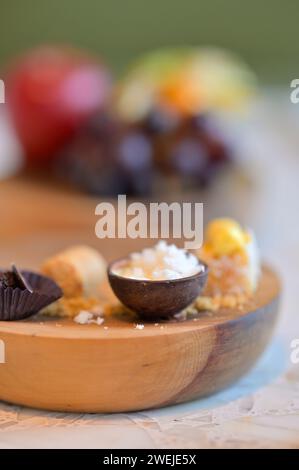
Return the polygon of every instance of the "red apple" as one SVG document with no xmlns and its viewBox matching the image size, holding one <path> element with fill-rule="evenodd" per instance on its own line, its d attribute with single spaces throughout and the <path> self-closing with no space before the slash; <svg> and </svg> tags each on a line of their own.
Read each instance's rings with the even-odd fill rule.
<svg viewBox="0 0 299 470">
<path fill-rule="evenodd" d="M 55 155 L 61 146 L 69 140 L 83 123 L 94 113 L 99 111 L 105 107 L 110 96 L 111 86 L 111 77 L 107 67 L 86 53 L 65 47 L 44 46 L 32 51 L 18 59 L 9 70 L 7 80 L 7 101 L 10 106 L 13 120 L 30 164 L 43 164 L 49 162 Z"/>
</svg>

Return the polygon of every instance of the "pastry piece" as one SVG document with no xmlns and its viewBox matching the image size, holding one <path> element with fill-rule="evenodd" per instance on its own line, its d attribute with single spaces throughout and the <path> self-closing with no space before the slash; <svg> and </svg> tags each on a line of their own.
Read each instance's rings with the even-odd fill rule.
<svg viewBox="0 0 299 470">
<path fill-rule="evenodd" d="M 206 230 L 204 244 L 198 254 L 200 258 L 208 264 L 209 268 L 209 273 L 204 295 L 211 296 L 218 299 L 218 303 L 222 306 L 221 297 L 228 303 L 234 303 L 237 298 L 239 304 L 241 299 L 248 299 L 256 290 L 260 275 L 260 263 L 259 254 L 254 234 L 250 231 L 243 229 L 238 223 L 231 219 L 227 218 L 213 220 L 208 226 Z M 236 299 L 231 299 L 232 295 Z"/>
<path fill-rule="evenodd" d="M 55 317 L 60 317 L 73 318 L 78 315 L 82 311 L 88 311 L 94 314 L 100 314 L 104 309 L 105 305 L 98 299 L 94 297 L 85 298 L 85 297 L 80 296 L 78 297 L 72 297 L 68 298 L 64 297 L 60 299 L 56 302 L 46 307 L 40 314 Z"/>
<path fill-rule="evenodd" d="M 97 295 L 98 291 L 99 285 L 106 275 L 106 262 L 97 250 L 87 246 L 75 246 L 55 255 L 44 262 L 41 269 L 43 273 L 56 281 L 63 291 L 64 296 L 68 298 L 77 297 L 81 296 L 86 297 Z"/>
</svg>

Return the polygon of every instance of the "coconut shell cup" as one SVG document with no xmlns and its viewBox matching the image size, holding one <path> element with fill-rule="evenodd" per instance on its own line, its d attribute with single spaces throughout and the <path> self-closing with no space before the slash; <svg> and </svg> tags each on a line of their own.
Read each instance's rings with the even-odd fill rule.
<svg viewBox="0 0 299 470">
<path fill-rule="evenodd" d="M 22 320 L 31 316 L 37 313 L 42 309 L 60 298 L 63 294 L 61 289 L 54 281 L 47 277 L 31 271 L 20 271 L 30 288 L 21 289 L 20 287 L 8 287 L 0 286 L 0 321 L 11 321 Z"/>
<path fill-rule="evenodd" d="M 191 276 L 172 280 L 159 280 L 155 281 L 149 280 L 143 280 L 125 277 L 120 275 L 115 272 L 123 266 L 128 263 L 128 259 L 124 258 L 113 262 L 108 266 L 107 272 L 110 285 L 114 293 L 121 303 L 138 314 L 142 319 L 149 320 L 154 320 L 172 317 L 192 303 L 201 292 L 206 282 L 208 274 L 208 268 L 206 264 L 200 261 L 199 262 L 204 266 L 204 270 L 197 273 Z"/>
</svg>

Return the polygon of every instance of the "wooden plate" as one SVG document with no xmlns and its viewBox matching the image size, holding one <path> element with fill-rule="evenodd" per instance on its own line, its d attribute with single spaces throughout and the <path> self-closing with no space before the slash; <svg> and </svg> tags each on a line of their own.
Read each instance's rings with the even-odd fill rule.
<svg viewBox="0 0 299 470">
<path fill-rule="evenodd" d="M 203 313 L 196 319 L 180 322 L 152 324 L 146 322 L 143 329 L 136 329 L 133 323 L 125 319 L 109 319 L 102 325 L 78 325 L 70 320 L 52 319 L 45 321 L 0 322 L 0 338 L 5 344 L 5 363 L 0 365 L 0 399 L 12 403 L 51 410 L 79 412 L 123 412 L 163 406 L 182 402 L 213 393 L 231 384 L 250 369 L 265 348 L 271 337 L 277 316 L 280 286 L 277 276 L 270 268 L 264 267 L 262 277 L 255 299 L 242 310 L 222 310 L 214 314 Z"/>
</svg>

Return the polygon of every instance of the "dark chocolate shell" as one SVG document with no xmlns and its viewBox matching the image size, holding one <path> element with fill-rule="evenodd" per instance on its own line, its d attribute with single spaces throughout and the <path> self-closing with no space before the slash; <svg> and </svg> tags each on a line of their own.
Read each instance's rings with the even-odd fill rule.
<svg viewBox="0 0 299 470">
<path fill-rule="evenodd" d="M 0 287 L 0 321 L 13 321 L 25 319 L 37 313 L 42 309 L 60 298 L 63 294 L 61 289 L 54 281 L 47 277 L 37 273 L 29 271 L 22 271 L 22 274 L 30 287 L 33 289 L 33 292 L 27 289 L 23 289 L 10 287 Z"/>
</svg>

